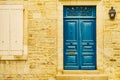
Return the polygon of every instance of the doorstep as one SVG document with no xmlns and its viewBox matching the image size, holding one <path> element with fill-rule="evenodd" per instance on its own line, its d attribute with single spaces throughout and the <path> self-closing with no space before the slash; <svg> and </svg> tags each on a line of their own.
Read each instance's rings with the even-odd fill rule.
<svg viewBox="0 0 120 80">
<path fill-rule="evenodd" d="M 108 80 L 108 76 L 105 74 L 60 74 L 56 75 L 56 80 Z"/>
</svg>

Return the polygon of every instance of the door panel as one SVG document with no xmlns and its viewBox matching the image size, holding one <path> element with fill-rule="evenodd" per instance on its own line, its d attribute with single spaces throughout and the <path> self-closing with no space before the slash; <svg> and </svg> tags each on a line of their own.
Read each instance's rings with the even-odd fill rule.
<svg viewBox="0 0 120 80">
<path fill-rule="evenodd" d="M 81 23 L 81 26 L 85 26 L 81 28 L 83 29 L 81 30 L 82 32 L 82 40 L 93 40 L 93 34 L 92 36 L 93 30 L 93 26 L 92 28 L 93 22 L 92 20 L 90 21 L 85 20 L 87 21 L 81 21 L 80 19 Z"/>
<path fill-rule="evenodd" d="M 81 8 L 85 9 L 89 9 L 94 12 L 90 12 L 95 15 L 88 16 L 88 11 L 85 17 L 85 14 L 82 19 L 82 15 L 80 12 L 81 16 L 77 15 L 77 17 L 73 15 L 74 11 L 70 11 L 71 10 L 79 10 L 79 9 L 77 6 L 76 8 L 74 7 L 66 8 L 65 6 L 65 10 L 69 10 L 69 11 L 73 13 L 72 14 L 67 12 L 67 11 L 65 11 L 64 26 L 64 69 L 69 70 L 77 70 L 75 69 L 80 70 L 78 69 L 85 70 L 92 70 L 96 69 L 96 23 L 95 12 L 94 14 L 95 7 L 89 7 L 91 8 L 86 7 L 80 7 L 81 11 L 83 9 Z M 72 15 L 72 19 L 71 17 Z M 70 17 L 67 17 L 68 16 Z"/>
<path fill-rule="evenodd" d="M 95 19 L 88 19 L 90 18 L 82 20 L 80 18 L 80 21 L 79 26 L 81 31 L 80 31 L 82 36 L 78 38 L 82 38 L 78 40 L 80 40 L 80 44 L 81 48 L 80 46 L 81 50 L 80 54 L 81 58 L 80 60 L 81 62 L 81 66 L 80 64 L 82 70 L 87 69 L 95 69 L 96 63 L 95 56 L 96 58 L 95 54 L 96 48 L 95 35 L 96 37 L 95 33 L 96 35 L 95 22 L 96 24 Z M 89 67 L 89 68 L 86 67 L 90 66 Z"/>
<path fill-rule="evenodd" d="M 96 37 L 95 33 L 96 35 L 95 30 L 96 30 L 95 25 L 96 25 L 95 22 L 96 24 L 95 19 L 83 19 L 85 20 L 80 20 L 80 24 L 81 28 L 80 27 L 82 36 L 82 41 L 94 41 L 95 39 L 95 35 Z"/>
<path fill-rule="evenodd" d="M 65 67 L 63 68 L 68 69 L 79 69 L 79 63 L 78 60 L 79 62 L 78 57 L 79 57 L 78 53 L 78 49 L 76 48 L 78 48 L 77 37 L 77 31 L 76 33 L 78 26 L 78 20 L 74 19 L 66 19 L 64 22 L 64 53 L 65 51 L 64 57 L 65 55 L 64 59 L 64 63 Z"/>
<path fill-rule="evenodd" d="M 76 36 L 77 32 L 76 34 L 78 24 L 78 20 L 65 20 L 65 31 L 66 29 L 65 34 L 65 40 L 69 40 L 67 41 L 72 40 L 77 40 L 77 34 Z"/>
</svg>

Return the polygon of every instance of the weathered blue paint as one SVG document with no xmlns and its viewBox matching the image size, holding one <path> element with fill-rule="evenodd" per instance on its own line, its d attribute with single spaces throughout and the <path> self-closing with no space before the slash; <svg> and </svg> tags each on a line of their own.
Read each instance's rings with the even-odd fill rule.
<svg viewBox="0 0 120 80">
<path fill-rule="evenodd" d="M 64 31 L 64 69 L 67 70 L 95 70 L 96 68 L 96 7 L 92 6 L 64 6 L 64 29 L 63 27 Z"/>
</svg>

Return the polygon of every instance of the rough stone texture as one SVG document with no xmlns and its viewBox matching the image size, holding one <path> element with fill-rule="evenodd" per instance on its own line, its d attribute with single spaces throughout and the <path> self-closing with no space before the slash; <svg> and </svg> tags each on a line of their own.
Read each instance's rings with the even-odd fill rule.
<svg viewBox="0 0 120 80">
<path fill-rule="evenodd" d="M 27 13 L 28 21 L 28 59 L 25 61 L 0 61 L 0 80 L 45 80 L 52 79 L 55 77 L 56 73 L 57 63 L 56 64 L 57 58 L 56 60 L 57 52 L 57 46 L 56 48 L 57 42 L 57 8 L 57 0 L 0 0 L 0 4 L 23 4 L 25 9 L 27 10 L 28 14 Z"/>
<path fill-rule="evenodd" d="M 58 13 L 60 9 L 58 3 L 64 4 L 63 3 L 72 5 L 73 4 L 78 4 L 76 5 L 82 4 L 81 1 L 84 3 L 87 1 L 89 1 L 85 4 L 89 5 L 93 3 L 93 2 L 97 2 L 99 5 L 97 6 L 102 6 L 101 11 L 103 12 L 98 12 L 96 13 L 101 13 L 101 15 L 97 15 L 98 18 L 99 16 L 103 17 L 103 19 L 102 23 L 97 23 L 102 25 L 101 27 L 103 28 L 102 31 L 96 30 L 100 33 L 96 36 L 102 36 L 103 38 L 103 42 L 99 42 L 96 44 L 103 44 L 98 49 L 100 54 L 99 57 L 99 70 L 100 72 L 108 75 L 108 80 L 120 80 L 120 0 L 72 0 L 0 0 L 0 4 L 23 4 L 25 9 L 27 9 L 28 15 L 27 13 L 28 21 L 28 36 L 27 34 L 28 40 L 28 59 L 25 61 L 0 61 L 0 80 L 52 80 L 56 79 L 57 69 L 58 65 L 57 61 L 58 47 L 57 45 L 59 40 L 58 39 L 58 25 L 62 25 L 58 23 L 58 18 L 62 16 Z M 113 21 L 109 19 L 108 12 L 111 6 L 113 5 L 117 12 L 115 20 Z M 89 80 L 88 77 L 84 77 L 86 78 L 81 80 Z M 103 45 L 103 50 L 100 49 Z"/>
</svg>

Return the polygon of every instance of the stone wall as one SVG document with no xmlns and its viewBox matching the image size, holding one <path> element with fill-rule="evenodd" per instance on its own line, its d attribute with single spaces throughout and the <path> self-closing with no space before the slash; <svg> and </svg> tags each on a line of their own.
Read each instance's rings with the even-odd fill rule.
<svg viewBox="0 0 120 80">
<path fill-rule="evenodd" d="M 98 44 L 102 44 L 103 46 L 103 50 L 101 50 L 98 48 L 101 54 L 100 57 L 101 62 L 99 62 L 100 64 L 99 63 L 101 69 L 100 71 L 108 75 L 109 76 L 109 80 L 120 80 L 120 0 L 94 0 L 90 1 L 86 0 L 0 0 L 0 4 L 23 4 L 25 9 L 26 11 L 27 9 L 28 31 L 27 35 L 28 39 L 28 59 L 25 61 L 0 61 L 0 80 L 54 80 L 57 73 L 57 69 L 58 65 L 57 61 L 58 51 L 58 25 L 61 25 L 56 23 L 58 23 L 58 17 L 61 15 L 58 15 L 59 9 L 59 5 L 57 4 L 62 3 L 79 4 L 80 2 L 81 1 L 86 2 L 84 1 L 88 1 L 88 5 L 92 3 L 93 2 L 97 2 L 101 7 L 102 5 L 101 11 L 103 11 L 101 15 L 98 15 L 99 18 L 99 16 L 103 17 L 102 26 L 102 32 L 100 32 L 98 36 L 101 35 L 103 38 L 103 42 L 98 42 Z M 108 12 L 112 5 L 114 7 L 116 11 L 116 16 L 115 20 L 110 20 L 109 17 Z"/>
<path fill-rule="evenodd" d="M 57 63 L 56 64 L 57 59 L 56 54 L 57 56 L 57 0 L 0 0 L 0 4 L 23 4 L 23 5 L 26 11 L 27 9 L 28 25 L 28 31 L 27 35 L 28 39 L 28 59 L 25 61 L 0 61 L 0 80 L 47 80 L 55 77 L 56 73 Z M 26 22 L 25 24 L 27 24 Z"/>
<path fill-rule="evenodd" d="M 104 20 L 104 31 L 103 29 L 104 35 L 104 58 L 105 56 L 104 67 L 105 73 L 107 73 L 109 77 L 110 80 L 120 80 L 120 35 L 119 37 L 120 33 L 120 7 L 119 3 L 120 5 L 120 0 L 111 0 L 106 1 L 102 1 L 104 2 L 103 4 L 105 13 L 103 14 L 105 15 Z M 110 20 L 109 17 L 108 12 L 107 12 L 110 8 L 111 6 L 115 6 L 114 7 L 116 11 L 116 16 L 115 20 Z"/>
</svg>

